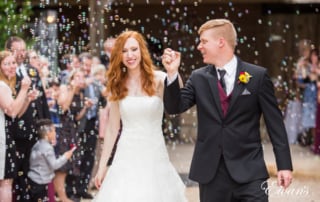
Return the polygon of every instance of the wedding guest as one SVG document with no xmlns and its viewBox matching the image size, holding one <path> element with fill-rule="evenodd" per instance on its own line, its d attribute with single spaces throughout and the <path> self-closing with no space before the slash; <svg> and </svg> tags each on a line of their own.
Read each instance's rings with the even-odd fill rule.
<svg viewBox="0 0 320 202">
<path fill-rule="evenodd" d="M 86 199 L 92 199 L 93 197 L 88 191 L 88 187 L 90 182 L 92 170 L 94 165 L 95 159 L 95 153 L 98 135 L 99 122 L 99 113 L 100 107 L 104 107 L 105 102 L 103 102 L 104 100 L 102 93 L 104 89 L 103 85 L 92 73 L 92 67 L 93 69 L 92 61 L 93 57 L 88 53 L 84 52 L 79 55 L 80 62 L 85 73 L 87 87 L 84 90 L 84 96 L 88 101 L 92 102 L 92 106 L 88 108 L 85 115 L 81 120 L 78 130 L 80 135 L 80 148 L 81 152 L 80 169 L 80 180 L 76 178 L 75 181 L 76 192 L 76 196 Z"/>
<path fill-rule="evenodd" d="M 49 107 L 50 117 L 55 127 L 56 133 L 56 135 L 57 143 L 60 136 L 61 125 L 60 118 L 60 112 L 59 107 L 57 103 L 57 99 L 59 94 L 59 84 L 57 80 L 58 79 L 51 79 L 49 83 L 48 82 L 48 87 L 45 91 L 47 99 L 47 102 Z M 55 193 L 53 181 L 52 182 L 48 184 L 48 192 L 49 202 L 55 202 Z M 59 144 L 55 144 L 54 149 L 56 154 L 59 154 Z"/>
<path fill-rule="evenodd" d="M 303 88 L 301 84 L 306 76 L 307 72 L 302 63 L 308 63 L 308 60 L 305 58 L 309 58 L 310 52 L 310 41 L 305 39 L 299 41 L 298 46 L 299 57 L 295 65 L 295 68 L 293 72 L 292 81 L 290 89 L 288 96 L 288 100 L 284 117 L 284 121 L 286 130 L 288 137 L 289 144 L 301 143 L 301 138 L 304 133 L 304 129 L 302 123 L 302 110 Z"/>
<path fill-rule="evenodd" d="M 44 73 L 42 63 L 40 59 L 40 57 L 38 53 L 34 50 L 29 50 L 27 53 L 27 61 L 30 66 L 36 69 L 39 75 L 40 81 L 43 89 L 44 89 L 45 91 L 48 86 L 48 84 L 47 75 L 43 74 Z"/>
<path fill-rule="evenodd" d="M 104 95 L 99 98 L 101 98 L 100 103 L 104 103 L 99 106 L 98 118 L 99 116 L 98 125 L 98 134 L 95 153 L 95 157 L 94 166 L 93 165 L 91 176 L 95 176 L 98 168 L 98 162 L 100 158 L 101 154 L 104 135 L 106 131 L 106 125 L 108 122 L 108 118 L 109 110 L 106 104 L 105 105 L 106 100 L 106 96 Z M 97 82 L 102 88 L 101 87 L 101 92 L 105 92 L 106 78 L 106 70 L 104 65 L 100 64 L 96 65 L 93 65 L 92 69 L 91 74 L 94 78 L 95 82 Z M 91 178 L 90 182 L 89 187 L 94 187 L 94 178 Z"/>
<path fill-rule="evenodd" d="M 79 122 L 82 117 L 85 116 L 87 109 L 93 104 L 90 102 L 85 100 L 84 96 L 83 91 L 86 85 L 85 82 L 84 72 L 79 69 L 71 71 L 68 85 L 61 84 L 60 87 L 58 100 L 58 104 L 61 109 L 61 127 L 59 139 L 59 153 L 62 154 L 66 151 L 75 146 L 78 147 L 71 159 L 67 164 L 60 168 L 56 171 L 56 175 L 54 179 L 54 186 L 58 196 L 61 201 L 67 202 L 71 202 L 71 199 L 67 196 L 65 188 L 66 187 L 74 187 L 74 184 L 68 184 L 65 187 L 67 174 L 68 175 L 77 176 L 79 181 L 80 173 L 80 155 L 81 151 L 79 148 L 79 134 L 77 130 L 79 126 Z"/>
<path fill-rule="evenodd" d="M 101 64 L 101 61 L 99 57 L 97 56 L 93 56 L 92 59 L 92 66 L 95 65 Z"/>
<path fill-rule="evenodd" d="M 311 69 L 319 75 L 320 75 L 320 70 L 319 51 L 318 49 L 312 49 L 310 53 L 310 57 Z"/>
<path fill-rule="evenodd" d="M 301 39 L 303 40 L 300 40 L 298 45 L 299 57 L 296 63 L 296 68 L 294 72 L 293 78 L 295 81 L 298 87 L 298 91 L 297 93 L 298 99 L 302 99 L 303 97 L 303 91 L 305 86 L 303 85 L 304 81 L 308 75 L 311 70 L 309 61 L 311 48 L 311 44 L 310 40 L 305 39 Z"/>
<path fill-rule="evenodd" d="M 30 158 L 30 168 L 28 174 L 30 181 L 31 189 L 30 187 L 31 197 L 31 201 L 43 201 L 41 202 L 48 201 L 48 185 L 53 179 L 55 174 L 54 171 L 62 166 L 67 163 L 67 160 L 71 158 L 72 155 L 75 148 L 73 148 L 67 151 L 61 156 L 58 158 L 56 158 L 53 146 L 56 144 L 56 134 L 54 125 L 50 119 L 40 119 L 37 123 L 37 128 L 39 139 L 36 144 L 32 148 Z"/>
<path fill-rule="evenodd" d="M 25 64 L 26 56 L 27 53 L 26 48 L 26 44 L 22 38 L 15 36 L 10 36 L 5 43 L 5 48 L 6 50 L 11 52 L 14 54 L 18 67 L 16 71 L 17 73 L 20 77 L 28 75 L 27 74 L 27 72 Z"/>
<path fill-rule="evenodd" d="M 33 67 L 38 71 L 40 77 L 41 73 L 41 70 L 42 66 L 39 54 L 38 55 L 37 51 L 33 50 L 29 50 L 28 52 L 27 50 L 27 63 Z"/>
<path fill-rule="evenodd" d="M 7 49 L 11 51 L 15 57 L 18 64 L 18 67 L 16 73 L 16 91 L 19 92 L 21 84 L 22 79 L 25 77 L 29 77 L 32 82 L 31 89 L 39 91 L 39 96 L 35 100 L 31 102 L 26 111 L 21 117 L 14 119 L 8 121 L 10 122 L 9 126 L 14 138 L 16 145 L 16 164 L 15 164 L 18 174 L 14 180 L 13 184 L 15 200 L 22 200 L 26 202 L 30 200 L 28 189 L 29 185 L 28 182 L 27 173 L 29 169 L 29 157 L 32 147 L 37 140 L 37 136 L 35 123 L 39 119 L 46 118 L 50 118 L 49 110 L 43 87 L 39 76 L 39 72 L 33 67 L 29 64 L 26 64 L 26 44 L 24 40 L 18 37 L 9 37 L 5 44 Z"/>
<path fill-rule="evenodd" d="M 107 38 L 103 44 L 103 50 L 104 48 L 102 55 L 101 53 L 100 59 L 101 63 L 105 66 L 106 69 L 108 69 L 109 62 L 110 60 L 111 52 L 114 46 L 115 40 L 115 38 L 109 37 L 111 38 Z"/>
<path fill-rule="evenodd" d="M 141 34 L 135 31 L 125 31 L 119 35 L 115 42 L 111 56 L 107 79 L 107 87 L 108 103 L 110 107 L 109 121 L 104 139 L 104 144 L 98 170 L 95 181 L 96 185 L 100 189 L 94 201 L 97 202 L 103 201 L 114 202 L 116 201 L 127 202 L 137 201 L 142 202 L 153 202 L 157 201 L 176 202 L 185 202 L 184 189 L 184 185 L 175 169 L 170 162 L 166 148 L 162 130 L 163 102 L 163 84 L 165 76 L 164 72 L 156 71 L 154 66 L 145 40 Z M 120 119 L 122 123 L 122 129 L 120 137 L 112 164 L 107 171 L 107 162 L 110 156 L 120 129 Z"/>
<path fill-rule="evenodd" d="M 297 67 L 296 76 L 298 85 L 300 88 L 302 105 L 301 118 L 301 122 L 303 131 L 298 138 L 298 142 L 303 146 L 308 146 L 312 144 L 312 139 L 315 135 L 316 117 L 317 90 L 317 83 L 316 85 L 317 75 L 315 70 L 312 66 L 310 60 L 311 46 L 307 42 L 302 48 L 302 55 L 299 59 L 297 63 Z"/>
<path fill-rule="evenodd" d="M 15 167 L 16 160 L 15 155 L 16 150 L 14 141 L 12 135 L 12 131 L 9 131 L 9 127 L 7 127 L 6 116 L 11 118 L 15 118 L 22 115 L 25 111 L 32 100 L 36 98 L 36 92 L 30 91 L 28 94 L 28 90 L 31 84 L 30 78 L 24 78 L 21 82 L 21 90 L 17 93 L 15 89 L 16 77 L 16 73 L 17 64 L 15 58 L 10 51 L 0 51 L 0 89 L 1 93 L 0 100 L 0 197 L 1 201 L 12 201 L 12 188 L 13 178 L 15 178 L 17 174 Z"/>
<path fill-rule="evenodd" d="M 94 81 L 99 88 L 101 93 L 100 99 L 99 104 L 100 102 L 99 109 L 99 123 L 103 123 L 101 124 L 99 124 L 99 138 L 101 138 L 103 139 L 105 132 L 105 128 L 106 124 L 104 124 L 107 120 L 108 112 L 106 104 L 106 98 L 107 96 L 105 95 L 106 75 L 106 70 L 102 64 L 98 64 L 100 65 L 94 65 L 92 68 L 91 74 L 94 78 Z"/>
<path fill-rule="evenodd" d="M 318 91 L 317 98 L 317 103 L 316 120 L 316 129 L 313 143 L 311 147 L 312 152 L 315 154 L 320 155 L 320 94 L 319 90 Z M 320 85 L 318 81 L 318 89 L 319 89 L 320 89 Z"/>
<path fill-rule="evenodd" d="M 320 68 L 319 53 L 318 49 L 313 49 L 311 52 L 311 57 L 310 55 L 311 60 L 311 64 L 314 71 L 316 72 L 317 76 L 317 101 L 316 120 L 316 124 L 315 133 L 313 139 L 313 143 L 311 147 L 311 149 L 314 153 L 319 155 L 320 153 L 320 78 Z"/>
<path fill-rule="evenodd" d="M 69 76 L 71 71 L 80 67 L 80 64 L 78 56 L 74 54 L 64 54 L 59 62 L 60 66 L 61 71 L 62 70 L 59 74 L 59 79 L 61 84 L 67 84 L 69 79 Z"/>
<path fill-rule="evenodd" d="M 55 74 L 52 74 L 51 76 L 50 67 L 50 63 L 48 58 L 42 55 L 39 55 L 39 58 L 41 67 L 41 71 L 39 72 L 42 84 L 43 84 L 44 88 L 45 89 L 49 87 L 49 83 L 53 80 L 52 79 L 56 78 Z"/>
<path fill-rule="evenodd" d="M 273 147 L 278 170 L 277 177 L 279 185 L 286 188 L 290 185 L 292 178 L 292 165 L 290 151 L 287 136 L 283 122 L 283 118 L 274 93 L 274 88 L 266 69 L 243 61 L 234 54 L 237 40 L 237 34 L 233 24 L 228 19 L 214 19 L 206 21 L 199 29 L 200 41 L 197 47 L 203 58 L 203 62 L 207 65 L 192 72 L 184 87 L 178 73 L 181 58 L 181 54 L 168 48 L 164 52 L 162 59 L 163 64 L 167 72 L 164 94 L 164 105 L 168 113 L 173 114 L 181 113 L 196 105 L 198 118 L 198 131 L 196 143 L 191 165 L 189 178 L 199 183 L 201 202 L 225 201 L 268 201 L 267 188 L 267 183 L 265 183 L 269 176 L 264 160 L 260 134 L 260 120 L 263 115 Z"/>
<path fill-rule="evenodd" d="M 59 91 L 60 85 L 56 79 L 54 79 L 49 83 L 49 87 L 46 91 L 46 95 L 49 108 L 50 115 L 50 119 L 51 119 L 56 129 L 56 138 L 59 139 L 60 131 L 61 129 L 60 112 L 59 106 L 57 102 L 58 101 Z M 55 150 L 57 154 L 59 150 L 59 144 L 57 144 L 56 146 L 55 144 Z"/>
</svg>

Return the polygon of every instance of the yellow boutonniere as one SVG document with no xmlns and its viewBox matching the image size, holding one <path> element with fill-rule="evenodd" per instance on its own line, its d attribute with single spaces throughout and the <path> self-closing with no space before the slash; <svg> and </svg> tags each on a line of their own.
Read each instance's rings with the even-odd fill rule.
<svg viewBox="0 0 320 202">
<path fill-rule="evenodd" d="M 31 77 L 35 77 L 37 74 L 35 70 L 33 69 L 29 69 L 29 74 Z"/>
<path fill-rule="evenodd" d="M 251 75 L 247 72 L 240 72 L 240 74 L 238 78 L 239 79 L 238 83 L 242 83 L 247 84 L 252 76 L 253 75 Z"/>
</svg>

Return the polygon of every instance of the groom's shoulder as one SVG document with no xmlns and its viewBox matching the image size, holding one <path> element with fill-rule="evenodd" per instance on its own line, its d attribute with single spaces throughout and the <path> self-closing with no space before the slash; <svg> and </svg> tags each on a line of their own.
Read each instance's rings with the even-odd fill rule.
<svg viewBox="0 0 320 202">
<path fill-rule="evenodd" d="M 192 71 L 192 74 L 202 74 L 207 72 L 214 67 L 211 66 L 213 65 L 205 65 L 207 66 L 203 66 L 196 69 Z"/>
<path fill-rule="evenodd" d="M 240 61 L 240 66 L 243 66 L 245 71 L 250 71 L 251 73 L 260 74 L 264 74 L 268 71 L 267 70 L 265 67 L 250 63 L 244 61 Z"/>
</svg>

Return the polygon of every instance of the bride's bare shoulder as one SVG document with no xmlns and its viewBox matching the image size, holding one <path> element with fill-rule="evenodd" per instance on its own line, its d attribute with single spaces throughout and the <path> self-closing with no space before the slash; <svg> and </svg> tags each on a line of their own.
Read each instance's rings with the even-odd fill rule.
<svg viewBox="0 0 320 202">
<path fill-rule="evenodd" d="M 162 81 L 162 83 L 165 79 L 167 74 L 164 72 L 160 70 L 155 70 L 154 73 L 155 77 L 158 81 Z"/>
<path fill-rule="evenodd" d="M 164 83 L 166 77 L 166 73 L 162 71 L 156 70 L 155 72 L 154 70 L 155 80 L 157 94 L 162 100 L 163 95 Z"/>
</svg>

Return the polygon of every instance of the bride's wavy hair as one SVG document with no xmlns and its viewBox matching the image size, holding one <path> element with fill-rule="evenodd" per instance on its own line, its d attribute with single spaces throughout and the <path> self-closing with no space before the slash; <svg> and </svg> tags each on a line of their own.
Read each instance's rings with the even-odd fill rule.
<svg viewBox="0 0 320 202">
<path fill-rule="evenodd" d="M 120 100 L 127 96 L 128 90 L 125 84 L 128 78 L 128 74 L 125 66 L 122 61 L 123 59 L 123 54 L 122 54 L 124 46 L 128 38 L 134 38 L 138 42 L 141 53 L 141 63 L 140 61 L 142 89 L 147 95 L 151 96 L 155 94 L 156 92 L 154 78 L 154 71 L 155 67 L 152 60 L 148 49 L 147 44 L 143 36 L 139 33 L 135 31 L 125 31 L 119 35 L 116 39 L 114 46 L 111 53 L 109 67 L 107 73 L 107 77 L 106 94 L 109 95 L 109 100 L 113 101 Z"/>
</svg>

